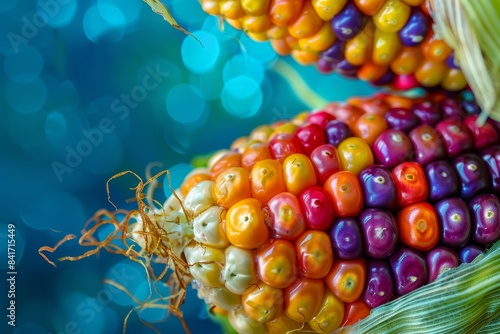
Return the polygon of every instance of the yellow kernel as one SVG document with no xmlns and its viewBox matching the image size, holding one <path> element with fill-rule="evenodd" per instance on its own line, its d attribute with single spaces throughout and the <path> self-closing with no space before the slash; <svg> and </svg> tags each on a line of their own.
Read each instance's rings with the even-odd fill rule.
<svg viewBox="0 0 500 334">
<path fill-rule="evenodd" d="M 241 0 L 241 6 L 244 11 L 248 14 L 257 16 L 266 14 L 268 12 L 271 1 L 272 0 Z"/>
<path fill-rule="evenodd" d="M 276 25 L 281 26 L 287 27 L 294 21 L 301 11 L 304 1 L 302 0 L 272 0 L 269 11 L 272 22 Z"/>
<path fill-rule="evenodd" d="M 320 52 L 325 50 L 328 48 L 334 43 L 336 38 L 334 33 L 329 22 L 325 22 L 318 32 L 312 36 L 308 38 L 299 39 L 298 43 L 300 48 L 304 50 Z"/>
<path fill-rule="evenodd" d="M 215 16 L 220 15 L 219 1 L 217 0 L 202 0 L 201 2 L 202 10 L 208 14 L 210 15 L 214 15 Z"/>
<path fill-rule="evenodd" d="M 269 39 L 281 39 L 285 38 L 288 34 L 288 29 L 285 27 L 278 26 L 276 25 L 272 25 L 267 31 L 267 35 Z"/>
<path fill-rule="evenodd" d="M 373 17 L 373 21 L 379 29 L 385 32 L 396 32 L 400 30 L 406 23 L 410 15 L 411 7 L 405 3 L 399 0 L 387 0 L 384 4 Z"/>
<path fill-rule="evenodd" d="M 305 50 L 304 50 L 295 49 L 291 51 L 291 54 L 295 61 L 304 66 L 309 65 L 318 61 L 320 56 L 316 53 L 309 52 Z"/>
<path fill-rule="evenodd" d="M 452 68 L 448 69 L 441 83 L 442 87 L 447 90 L 450 91 L 458 91 L 466 87 L 467 86 L 467 82 L 465 77 L 460 69 L 456 69 Z"/>
<path fill-rule="evenodd" d="M 284 39 L 271 39 L 271 45 L 275 52 L 280 55 L 283 56 L 289 55 L 292 50 L 288 44 Z"/>
<path fill-rule="evenodd" d="M 272 24 L 267 14 L 266 14 L 258 16 L 246 15 L 242 18 L 242 22 L 243 28 L 245 32 L 260 33 L 265 32 L 271 25 Z"/>
<path fill-rule="evenodd" d="M 220 14 L 225 18 L 234 19 L 238 19 L 244 16 L 245 13 L 242 8 L 239 0 L 222 0 L 220 4 Z"/>
<path fill-rule="evenodd" d="M 421 61 L 422 57 L 419 47 L 403 47 L 399 53 L 390 65 L 392 71 L 397 74 L 403 75 L 407 75 L 413 73 Z"/>
<path fill-rule="evenodd" d="M 353 65 L 361 65 L 367 61 L 371 52 L 372 45 L 373 39 L 374 27 L 372 22 L 368 22 L 360 33 L 346 43 L 345 50 L 345 57 L 348 62 Z"/>
<path fill-rule="evenodd" d="M 290 35 L 298 39 L 303 38 L 311 37 L 320 29 L 323 24 L 323 22 L 317 14 L 312 5 L 311 2 L 305 2 L 303 7 L 297 18 L 288 28 Z"/>
<path fill-rule="evenodd" d="M 246 33 L 249 37 L 255 41 L 259 42 L 263 42 L 268 40 L 267 34 L 264 30 L 264 32 L 254 33 L 256 32 L 248 32 Z"/>
<path fill-rule="evenodd" d="M 429 87 L 433 87 L 438 85 L 443 79 L 445 75 L 447 67 L 444 62 L 423 61 L 418 67 L 415 72 L 415 76 L 416 80 L 424 86 Z"/>
<path fill-rule="evenodd" d="M 329 22 L 337 14 L 341 11 L 347 2 L 347 0 L 312 0 L 312 4 L 316 12 L 321 19 Z"/>
<path fill-rule="evenodd" d="M 401 43 L 399 37 L 397 33 L 389 33 L 376 29 L 374 36 L 374 46 L 372 56 L 372 60 L 374 64 L 379 65 L 388 65 L 392 62 L 399 52 L 401 48 Z"/>
<path fill-rule="evenodd" d="M 238 30 L 242 30 L 243 27 L 241 19 L 226 19 L 225 21 L 231 26 L 236 29 Z"/>
</svg>

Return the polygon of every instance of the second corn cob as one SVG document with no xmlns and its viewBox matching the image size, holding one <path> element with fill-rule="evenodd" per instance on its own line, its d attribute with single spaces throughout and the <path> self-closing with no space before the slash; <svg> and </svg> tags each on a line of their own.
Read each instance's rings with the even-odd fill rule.
<svg viewBox="0 0 500 334">
<path fill-rule="evenodd" d="M 466 79 L 454 59 L 453 50 L 433 32 L 433 22 L 424 0 L 247 0 L 200 0 L 203 10 L 209 14 L 221 17 L 232 26 L 243 31 L 256 41 L 269 41 L 276 52 L 281 55 L 290 55 L 301 64 L 315 64 L 320 71 L 327 73 L 334 71 L 345 76 L 354 77 L 380 85 L 390 85 L 398 89 L 409 89 L 415 87 L 441 87 L 449 91 L 459 91 L 467 86 Z"/>
</svg>

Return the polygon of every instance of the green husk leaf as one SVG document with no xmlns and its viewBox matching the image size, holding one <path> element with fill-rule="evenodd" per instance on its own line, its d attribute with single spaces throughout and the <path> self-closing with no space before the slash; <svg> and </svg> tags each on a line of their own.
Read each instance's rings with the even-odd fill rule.
<svg viewBox="0 0 500 334">
<path fill-rule="evenodd" d="M 435 334 L 456 333 L 492 333 L 497 332 L 500 324 L 500 240 L 484 254 L 481 255 L 469 264 L 464 264 L 442 273 L 437 280 L 391 302 L 374 309 L 368 317 L 352 326 L 342 329 L 344 333 L 382 333 L 386 334 L 397 333 L 431 333 Z"/>
<path fill-rule="evenodd" d="M 143 0 L 144 2 L 148 4 L 155 13 L 160 15 L 173 27 L 192 37 L 197 41 L 199 42 L 202 47 L 203 45 L 199 39 L 195 36 L 183 28 L 178 24 L 165 5 L 159 0 Z"/>
<path fill-rule="evenodd" d="M 456 58 L 479 104 L 483 111 L 480 121 L 484 122 L 488 116 L 500 122 L 500 1 L 496 0 L 428 0 L 435 25 L 435 30 L 440 37 L 444 39 L 447 44 L 454 49 Z"/>
</svg>

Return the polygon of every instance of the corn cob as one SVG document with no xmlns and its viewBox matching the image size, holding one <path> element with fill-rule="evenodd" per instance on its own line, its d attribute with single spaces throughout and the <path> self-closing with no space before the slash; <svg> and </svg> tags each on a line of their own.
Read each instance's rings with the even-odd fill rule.
<svg viewBox="0 0 500 334">
<path fill-rule="evenodd" d="M 479 127 L 476 122 L 480 109 L 466 95 L 451 97 L 437 93 L 423 97 L 411 98 L 381 93 L 369 98 L 351 98 L 345 103 L 333 103 L 318 111 L 300 114 L 290 121 L 285 120 L 256 128 L 248 136 L 236 139 L 230 149 L 216 152 L 208 160 L 207 165 L 193 170 L 160 210 L 150 214 L 151 221 L 163 221 L 157 227 L 170 235 L 168 248 L 173 249 L 178 262 L 185 262 L 184 279 L 191 280 L 200 298 L 227 317 L 237 333 L 330 332 L 353 323 L 369 314 L 370 310 L 432 282 L 445 270 L 471 261 L 487 247 L 500 239 L 500 168 L 499 124 L 491 120 Z M 147 237 L 150 229 L 139 216 L 131 234 L 142 248 L 154 251 L 157 239 Z"/>
<path fill-rule="evenodd" d="M 332 103 L 315 112 L 298 114 L 295 118 L 257 127 L 247 136 L 236 139 L 228 150 L 221 150 L 211 155 L 205 166 L 194 169 L 162 205 L 154 201 L 145 204 L 144 188 L 155 183 L 162 172 L 135 187 L 138 210 L 110 212 L 102 210 L 82 230 L 81 245 L 97 247 L 80 256 L 61 258 L 65 260 L 79 260 L 104 249 L 142 264 L 147 271 L 150 283 L 165 282 L 171 287 L 171 295 L 162 297 L 160 306 L 148 299 L 136 307 L 163 307 L 183 320 L 180 311 L 189 281 L 208 305 L 238 333 L 332 332 L 349 328 L 384 328 L 382 332 L 397 333 L 390 328 L 410 328 L 396 320 L 381 324 L 378 317 L 386 306 L 396 314 L 394 318 L 416 323 L 412 311 L 428 317 L 430 303 L 423 300 L 424 308 L 397 302 L 440 293 L 442 301 L 451 298 L 442 285 L 426 284 L 447 277 L 456 283 L 462 272 L 468 285 L 480 280 L 488 283 L 487 296 L 474 289 L 474 303 L 481 302 L 482 308 L 466 318 L 469 323 L 448 318 L 440 320 L 447 326 L 435 331 L 440 333 L 459 332 L 464 324 L 471 330 L 487 324 L 486 331 L 498 324 L 500 286 L 494 276 L 481 277 L 479 261 L 469 270 L 458 264 L 471 262 L 495 242 L 493 263 L 498 264 L 500 245 L 500 124 L 489 119 L 480 127 L 477 122 L 480 110 L 470 94 L 450 96 L 440 92 L 414 98 L 380 93 L 372 97 L 350 99 L 344 103 Z M 70 234 L 54 247 L 42 247 L 39 252 L 49 262 L 43 251 L 53 252 L 63 243 L 76 237 Z M 104 224 L 115 227 L 106 238 L 94 235 Z M 358 321 L 370 315 L 371 309 L 376 321 Z M 152 263 L 166 265 L 157 273 Z M 453 302 L 454 315 L 463 307 Z M 496 266 L 487 268 L 486 273 L 495 273 Z"/>
<path fill-rule="evenodd" d="M 249 37 L 257 41 L 268 41 L 279 55 L 290 55 L 302 65 L 315 64 L 319 71 L 326 73 L 335 72 L 350 77 L 355 77 L 380 85 L 390 85 L 398 89 L 407 89 L 415 87 L 441 87 L 449 91 L 459 91 L 467 86 L 466 80 L 455 60 L 453 50 L 433 32 L 433 22 L 424 0 L 226 0 L 199 0 L 205 13 L 221 17 L 230 25 L 245 32 Z"/>
</svg>

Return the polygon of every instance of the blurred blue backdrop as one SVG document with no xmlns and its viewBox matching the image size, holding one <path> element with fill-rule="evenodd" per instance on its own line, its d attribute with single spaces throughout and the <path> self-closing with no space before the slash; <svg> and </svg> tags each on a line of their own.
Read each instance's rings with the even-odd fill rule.
<svg viewBox="0 0 500 334">
<path fill-rule="evenodd" d="M 1 314 L 0 333 L 33 334 L 121 333 L 124 318 L 133 305 L 129 297 L 103 282 L 106 277 L 121 281 L 139 298 L 146 293 L 145 277 L 142 269 L 121 257 L 104 253 L 76 262 L 59 262 L 57 268 L 52 267 L 37 254 L 41 246 L 54 245 L 67 233 L 79 234 L 85 221 L 101 208 L 113 209 L 107 199 L 105 183 L 113 174 L 131 169 L 142 176 L 149 162 L 160 162 L 173 173 L 173 185 L 177 187 L 188 170 L 192 157 L 224 147 L 259 124 L 272 122 L 281 117 L 291 117 L 308 107 L 296 97 L 286 79 L 272 70 L 277 58 L 268 43 L 257 43 L 226 25 L 222 33 L 216 18 L 204 15 L 197 0 L 174 0 L 165 2 L 179 24 L 192 32 L 203 44 L 173 28 L 140 0 L 27 0 L 0 1 L 0 115 L 0 154 L 1 196 L 0 224 Z M 341 100 L 353 95 L 368 95 L 375 90 L 365 84 L 333 75 L 323 76 L 312 67 L 299 67 L 292 59 L 284 58 L 298 71 L 312 89 L 330 101 Z M 7 243 L 8 224 L 15 224 L 16 275 L 16 327 L 8 326 Z M 219 333 L 220 329 L 208 319 L 206 309 L 190 290 L 183 311 L 193 333 Z M 137 183 L 131 176 L 111 183 L 112 198 L 119 207 L 131 207 L 124 201 L 133 195 L 129 189 Z M 66 255 L 78 255 L 87 250 L 72 240 L 51 256 L 51 260 Z M 167 321 L 156 326 L 163 333 L 183 333 L 180 322 L 171 316 Z M 136 314 L 132 313 L 126 333 L 154 333 L 139 322 Z M 153 312 L 142 316 L 154 321 L 159 315 Z"/>
</svg>

